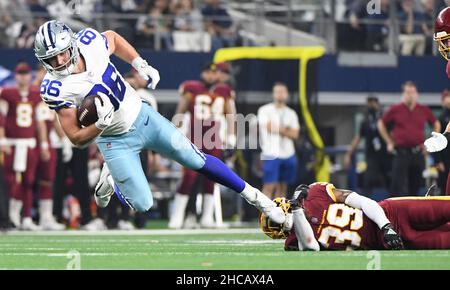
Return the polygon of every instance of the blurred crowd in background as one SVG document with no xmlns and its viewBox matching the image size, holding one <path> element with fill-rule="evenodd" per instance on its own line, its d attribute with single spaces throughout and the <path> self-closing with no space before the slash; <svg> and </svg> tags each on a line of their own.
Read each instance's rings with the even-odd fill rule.
<svg viewBox="0 0 450 290">
<path fill-rule="evenodd" d="M 418 55 L 431 54 L 433 45 L 434 21 L 438 12 L 447 6 L 448 1 L 422 0 L 402 0 L 398 1 L 380 0 L 379 3 L 380 13 L 372 13 L 367 8 L 368 1 L 351 0 L 347 1 L 349 9 L 345 11 L 345 16 L 349 21 L 349 23 L 340 25 L 340 49 L 347 50 L 388 51 L 389 34 L 394 30 L 398 37 L 401 55 Z M 398 26 L 393 26 L 389 18 L 393 15 Z"/>
<path fill-rule="evenodd" d="M 434 20 L 438 11 L 447 6 L 448 1 L 440 0 L 401 0 L 395 1 L 381 0 L 377 1 L 361 0 L 318 0 L 257 1 L 183 0 L 115 0 L 111 1 L 93 0 L 1 0 L 0 5 L 0 47 L 32 48 L 36 29 L 46 20 L 57 17 L 66 22 L 76 31 L 88 25 L 98 29 L 113 29 L 125 36 L 129 41 L 139 48 L 163 50 L 192 51 L 214 51 L 222 47 L 262 45 L 280 45 L 269 37 L 255 33 L 249 25 L 253 22 L 257 25 L 261 25 L 259 18 L 287 26 L 287 37 L 293 37 L 289 29 L 297 29 L 335 42 L 329 49 L 343 51 L 364 51 L 385 52 L 394 50 L 404 55 L 420 55 L 432 53 L 432 39 Z M 243 18 L 234 17 L 232 11 L 250 13 L 249 17 Z M 263 36 L 268 39 L 260 41 Z"/>
</svg>

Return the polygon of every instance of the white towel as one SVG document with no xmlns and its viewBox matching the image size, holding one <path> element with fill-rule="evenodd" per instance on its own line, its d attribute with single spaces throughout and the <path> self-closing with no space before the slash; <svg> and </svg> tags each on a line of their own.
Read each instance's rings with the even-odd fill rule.
<svg viewBox="0 0 450 290">
<path fill-rule="evenodd" d="M 34 138 L 29 138 L 25 139 L 7 139 L 8 144 L 15 147 L 15 151 L 13 165 L 13 170 L 20 173 L 25 172 L 27 168 L 28 149 L 32 149 L 36 147 L 36 139 Z"/>
<path fill-rule="evenodd" d="M 16 172 L 24 172 L 26 171 L 27 163 L 27 158 L 28 148 L 29 147 L 24 144 L 17 144 L 15 147 L 15 153 L 14 157 L 13 170 Z"/>
</svg>

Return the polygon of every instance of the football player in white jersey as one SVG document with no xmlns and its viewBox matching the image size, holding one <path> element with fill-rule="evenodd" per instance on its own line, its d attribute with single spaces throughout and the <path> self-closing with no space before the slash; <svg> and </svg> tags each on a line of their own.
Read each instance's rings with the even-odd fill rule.
<svg viewBox="0 0 450 290">
<path fill-rule="evenodd" d="M 136 92 L 122 77 L 110 60 L 112 54 L 132 65 L 142 77 L 152 82 L 148 85 L 154 90 L 160 79 L 159 72 L 148 64 L 126 40 L 114 31 L 99 32 L 91 28 L 84 29 L 76 34 L 64 23 L 53 20 L 45 23 L 38 29 L 35 40 L 35 55 L 47 70 L 47 74 L 41 84 L 40 91 L 42 99 L 52 109 L 56 111 L 62 128 L 73 144 L 82 147 L 95 141 L 105 159 L 100 179 L 95 191 L 95 199 L 99 207 L 106 207 L 114 192 L 120 200 L 136 211 L 145 212 L 151 208 L 153 203 L 152 193 L 140 163 L 139 152 L 143 149 L 152 150 L 176 161 L 184 166 L 202 173 L 207 177 L 236 191 L 246 200 L 260 210 L 275 222 L 283 224 L 285 217 L 283 211 L 271 200 L 240 178 L 217 158 L 201 152 L 169 121 L 158 113 L 148 104 L 142 101 Z M 95 102 L 99 121 L 87 127 L 80 127 L 77 118 L 77 108 L 86 96 L 99 95 Z"/>
</svg>

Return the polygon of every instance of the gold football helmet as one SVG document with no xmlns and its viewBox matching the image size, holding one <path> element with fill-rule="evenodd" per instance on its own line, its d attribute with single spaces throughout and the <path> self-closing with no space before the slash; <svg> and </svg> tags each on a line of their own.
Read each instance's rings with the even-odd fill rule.
<svg viewBox="0 0 450 290">
<path fill-rule="evenodd" d="M 289 230 L 285 229 L 283 224 L 279 224 L 272 221 L 261 212 L 260 219 L 260 226 L 263 232 L 268 236 L 273 239 L 286 239 L 289 234 Z M 277 206 L 282 208 L 285 214 L 290 213 L 291 205 L 286 198 L 282 197 L 278 197 L 273 200 Z"/>
</svg>

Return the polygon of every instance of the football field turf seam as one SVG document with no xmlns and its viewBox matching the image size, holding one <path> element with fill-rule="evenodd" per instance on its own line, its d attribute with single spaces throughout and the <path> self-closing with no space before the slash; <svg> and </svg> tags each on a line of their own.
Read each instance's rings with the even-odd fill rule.
<svg viewBox="0 0 450 290">
<path fill-rule="evenodd" d="M 113 236 L 117 235 L 122 236 L 137 236 L 160 235 L 192 235 L 215 234 L 250 234 L 261 233 L 261 229 L 249 228 L 241 228 L 239 229 L 185 229 L 173 230 L 169 229 L 147 230 L 132 230 L 128 231 L 118 230 L 93 231 L 81 230 L 48 231 L 35 231 L 33 232 L 16 230 L 7 232 L 0 232 L 0 236 L 2 235 L 15 236 L 13 235 L 22 236 L 73 236 L 73 235 L 80 236 L 91 236 L 100 235 Z"/>
</svg>

